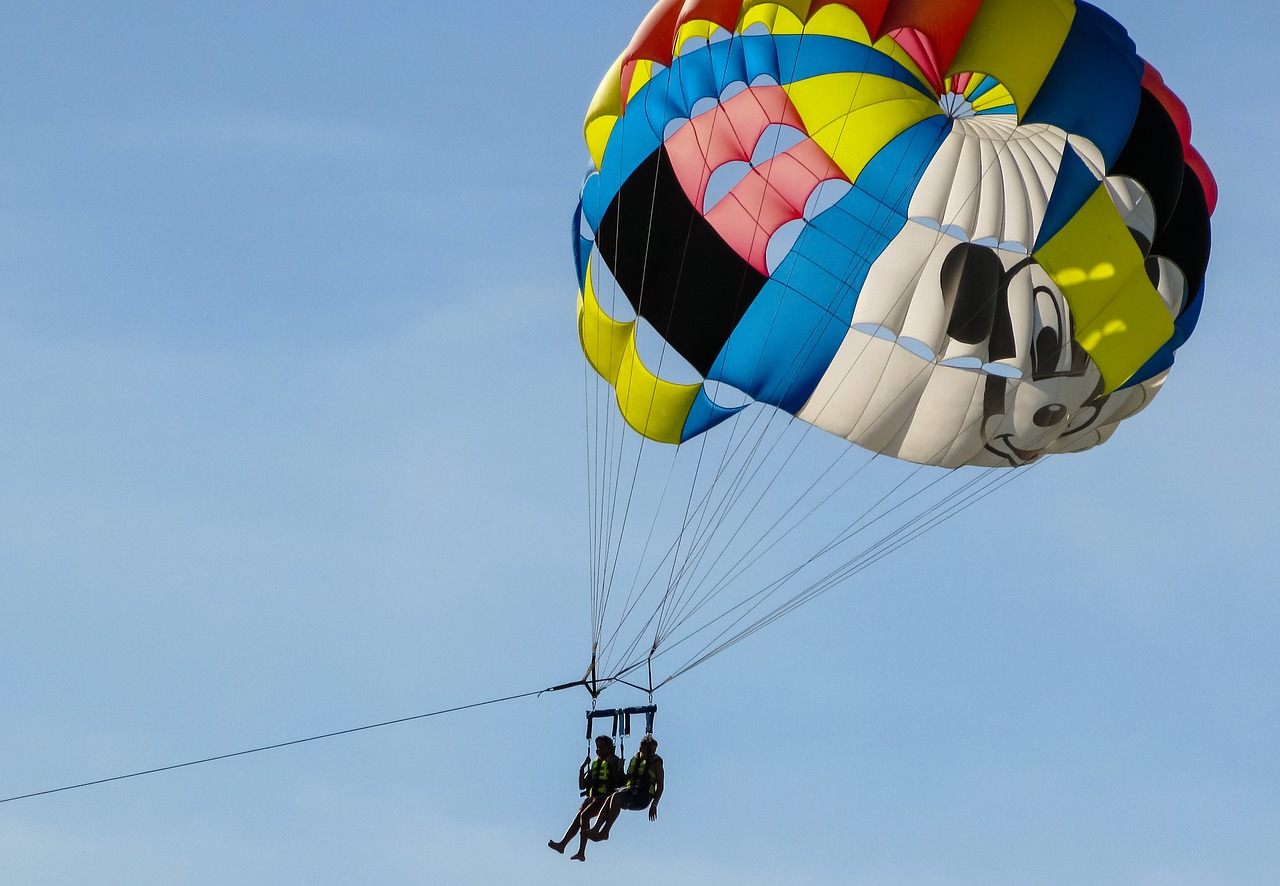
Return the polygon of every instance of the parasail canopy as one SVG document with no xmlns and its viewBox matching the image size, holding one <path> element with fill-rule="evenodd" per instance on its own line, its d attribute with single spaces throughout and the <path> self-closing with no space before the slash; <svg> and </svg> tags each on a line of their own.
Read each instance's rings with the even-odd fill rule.
<svg viewBox="0 0 1280 886">
<path fill-rule="evenodd" d="M 836 494 L 866 466 L 845 467 L 851 450 L 931 469 L 1000 470 L 1099 445 L 1157 394 L 1200 317 L 1217 186 L 1192 144 L 1189 113 L 1115 20 L 1089 3 L 1053 0 L 664 0 L 654 7 L 594 94 L 584 128 L 592 163 L 575 219 L 579 338 L 607 413 L 593 416 L 593 659 L 612 648 L 618 674 L 668 648 L 693 641 L 692 666 L 876 560 L 989 489 L 969 478 L 930 499 L 904 479 L 845 500 Z M 915 500 L 913 515 L 849 554 L 849 542 Z M 666 475 L 645 476 L 648 441 L 675 445 Z M 846 442 L 803 451 L 796 429 L 818 428 Z M 756 566 L 765 552 L 789 551 L 798 536 L 809 540 L 810 553 L 785 553 L 771 572 Z M 630 437 L 609 430 L 609 416 L 625 421 Z M 634 515 L 651 498 L 652 519 Z"/>
<path fill-rule="evenodd" d="M 875 452 L 931 465 L 1021 465 L 1047 452 L 1081 451 L 1099 443 L 1154 396 L 1200 315 L 1215 187 L 1206 166 L 1191 146 L 1187 113 L 1115 21 L 1093 6 L 1062 0 L 797 0 L 784 2 L 666 1 L 656 6 L 596 92 L 585 126 L 595 169 L 582 190 L 577 247 L 581 346 L 592 365 L 614 388 L 627 423 L 650 439 L 679 444 L 705 432 L 754 401 L 769 404 Z"/>
</svg>

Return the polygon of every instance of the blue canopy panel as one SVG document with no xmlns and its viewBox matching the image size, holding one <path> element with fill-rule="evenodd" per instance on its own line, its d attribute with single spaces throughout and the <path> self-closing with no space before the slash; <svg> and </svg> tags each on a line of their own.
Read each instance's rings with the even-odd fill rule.
<svg viewBox="0 0 1280 886">
<path fill-rule="evenodd" d="M 573 252 L 579 291 L 585 290 L 592 246 L 593 238 L 586 236 L 589 232 L 584 230 L 585 223 L 581 198 L 573 214 L 572 229 L 572 238 Z"/>
<path fill-rule="evenodd" d="M 913 126 L 882 149 L 859 176 L 852 190 L 831 208 L 812 219 L 731 334 L 706 378 L 735 387 L 757 400 L 795 414 L 807 402 L 837 352 L 850 327 L 857 300 L 871 267 L 907 223 L 909 203 L 932 159 L 951 130 L 952 121 L 938 115 Z M 695 436 L 737 411 L 721 409 L 701 397 L 683 431 L 685 440 Z"/>
<path fill-rule="evenodd" d="M 1101 185 L 1094 172 L 1068 143 L 1064 151 L 1058 174 L 1033 252 L 1037 252 L 1068 224 L 1098 190 Z"/>
<path fill-rule="evenodd" d="M 1044 123 L 1087 138 L 1102 152 L 1108 171 L 1118 158 L 1131 132 L 1138 113 L 1144 65 L 1125 29 L 1111 17 L 1085 2 L 1077 2 L 1075 16 L 1066 40 L 1046 80 L 1022 119 L 1022 123 Z"/>
</svg>

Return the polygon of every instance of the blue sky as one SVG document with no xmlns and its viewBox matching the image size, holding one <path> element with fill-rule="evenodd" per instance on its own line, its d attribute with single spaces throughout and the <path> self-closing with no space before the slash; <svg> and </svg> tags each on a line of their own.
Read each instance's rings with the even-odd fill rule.
<svg viewBox="0 0 1280 886">
<path fill-rule="evenodd" d="M 0 795 L 10 796 L 537 689 L 578 677 L 589 651 L 582 361 L 575 342 L 569 220 L 587 159 L 579 124 L 596 83 L 648 7 L 645 1 L 546 5 L 293 2 L 137 3 L 45 3 L 9 9 L 0 41 L 0 726 Z M 1270 884 L 1280 878 L 1280 799 L 1276 518 L 1273 227 L 1280 187 L 1266 169 L 1277 135 L 1265 62 L 1280 49 L 1278 14 L 1262 3 L 1105 2 L 1192 110 L 1196 141 L 1222 186 L 1204 319 L 1159 400 L 1098 451 L 1053 461 L 907 550 L 663 690 L 658 730 L 672 785 L 655 825 L 631 816 L 583 867 L 546 850 L 574 810 L 586 693 L 561 693 L 100 787 L 0 805 L 0 880 L 25 884 L 566 883 L 610 873 L 675 884 L 1151 884 Z"/>
</svg>

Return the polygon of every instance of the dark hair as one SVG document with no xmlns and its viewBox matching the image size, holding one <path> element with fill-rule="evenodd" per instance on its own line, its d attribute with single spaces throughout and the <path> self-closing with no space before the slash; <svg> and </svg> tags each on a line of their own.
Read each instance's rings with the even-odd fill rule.
<svg viewBox="0 0 1280 886">
<path fill-rule="evenodd" d="M 658 743 L 656 739 L 651 735 L 646 735 L 640 742 L 640 749 L 642 750 L 647 747 L 650 751 L 656 750 Z"/>
<path fill-rule="evenodd" d="M 610 748 L 614 748 L 614 743 L 611 737 L 604 735 L 600 735 L 595 738 L 595 742 L 597 746 L 604 744 Z"/>
</svg>

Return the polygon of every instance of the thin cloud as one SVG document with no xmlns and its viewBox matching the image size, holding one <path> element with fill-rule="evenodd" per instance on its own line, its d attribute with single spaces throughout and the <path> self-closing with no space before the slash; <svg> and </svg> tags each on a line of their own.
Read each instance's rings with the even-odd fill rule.
<svg viewBox="0 0 1280 886">
<path fill-rule="evenodd" d="M 396 149 L 397 140 L 384 132 L 356 122 L 315 120 L 281 117 L 231 114 L 167 120 L 137 121 L 121 125 L 111 138 L 122 146 L 135 150 L 182 150 L 201 149 L 227 153 L 321 156 L 380 155 Z"/>
</svg>

